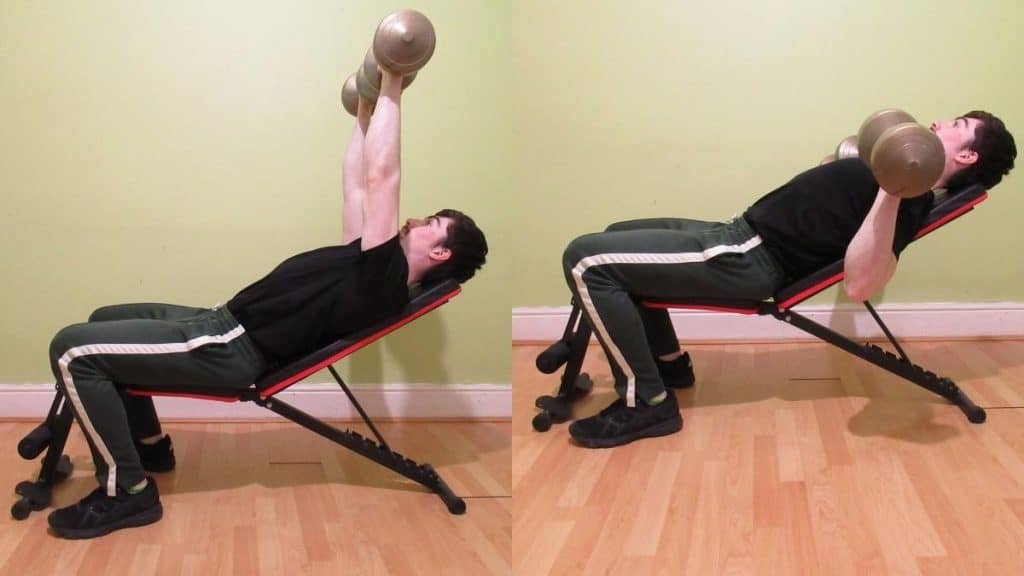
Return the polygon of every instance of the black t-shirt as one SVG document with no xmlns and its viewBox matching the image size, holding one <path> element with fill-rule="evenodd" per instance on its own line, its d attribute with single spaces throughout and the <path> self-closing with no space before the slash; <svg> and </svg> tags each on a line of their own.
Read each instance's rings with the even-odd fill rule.
<svg viewBox="0 0 1024 576">
<path fill-rule="evenodd" d="M 784 185 L 764 196 L 744 213 L 744 217 L 762 238 L 766 247 L 792 280 L 798 280 L 844 257 L 848 245 L 873 205 L 879 186 L 868 166 L 862 160 L 851 158 L 832 162 L 803 172 Z M 934 198 L 933 192 L 913 198 L 901 200 L 894 234 L 893 251 L 897 256 L 911 241 L 923 224 Z"/>
<path fill-rule="evenodd" d="M 244 289 L 226 304 L 272 367 L 289 362 L 397 312 L 408 302 L 408 264 L 397 236 L 367 251 L 361 251 L 360 238 L 346 245 L 324 247 L 296 255 L 284 261 L 265 277 Z"/>
</svg>

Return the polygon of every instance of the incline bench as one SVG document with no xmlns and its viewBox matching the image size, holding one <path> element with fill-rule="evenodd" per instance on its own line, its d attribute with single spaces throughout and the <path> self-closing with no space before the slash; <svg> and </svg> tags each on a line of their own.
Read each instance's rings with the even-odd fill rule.
<svg viewBox="0 0 1024 576">
<path fill-rule="evenodd" d="M 154 396 L 179 396 L 227 402 L 252 401 L 422 485 L 439 495 L 452 514 L 463 514 L 466 508 L 465 502 L 454 494 L 444 481 L 429 464 L 419 464 L 391 449 L 333 366 L 338 361 L 449 301 L 462 290 L 455 280 L 449 280 L 424 290 L 410 301 L 400 314 L 351 335 L 265 376 L 252 386 L 241 390 L 219 390 L 179 388 L 167 389 L 126 390 L 130 394 Z M 47 449 L 37 481 L 19 482 L 15 491 L 21 498 L 12 506 L 11 515 L 20 520 L 28 517 L 32 510 L 41 510 L 51 503 L 53 486 L 70 475 L 72 468 L 70 460 L 63 452 L 73 418 L 70 406 L 66 405 L 62 383 L 58 382 L 56 395 L 46 420 L 22 439 L 18 445 L 18 453 L 29 461 Z M 326 366 L 373 433 L 376 441 L 349 430 L 339 430 L 273 396 Z"/>
<path fill-rule="evenodd" d="M 781 290 L 770 301 L 698 300 L 679 302 L 644 300 L 641 305 L 652 308 L 673 309 L 698 309 L 746 314 L 769 315 L 798 328 L 941 396 L 958 406 L 972 423 L 983 423 L 987 417 L 985 411 L 979 407 L 949 378 L 941 377 L 910 362 L 909 358 L 868 301 L 862 302 L 898 353 L 894 354 L 872 344 L 858 344 L 846 337 L 792 310 L 798 304 L 843 280 L 843 260 L 839 260 Z M 533 419 L 534 430 L 545 432 L 553 422 L 563 422 L 572 418 L 571 403 L 590 392 L 592 383 L 588 375 L 580 372 L 591 335 L 591 328 L 574 302 L 570 317 L 561 339 L 539 354 L 535 362 L 541 372 L 549 374 L 566 365 L 556 396 L 541 396 L 536 399 L 536 406 L 542 410 Z M 988 197 L 987 190 L 980 184 L 937 198 L 923 227 L 915 236 L 916 240 L 968 212 Z"/>
</svg>

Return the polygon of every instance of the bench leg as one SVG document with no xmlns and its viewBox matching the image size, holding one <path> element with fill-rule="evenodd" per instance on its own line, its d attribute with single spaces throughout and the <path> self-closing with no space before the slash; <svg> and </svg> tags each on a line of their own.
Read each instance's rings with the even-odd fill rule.
<svg viewBox="0 0 1024 576">
<path fill-rule="evenodd" d="M 256 403 L 286 418 L 416 482 L 436 493 L 442 499 L 451 514 L 463 514 L 466 509 L 465 501 L 454 494 L 437 472 L 428 464 L 419 464 L 382 444 L 349 430 L 342 430 L 335 428 L 284 402 L 273 398 L 255 399 Z"/>
<path fill-rule="evenodd" d="M 770 312 L 773 316 L 886 370 L 945 398 L 960 408 L 971 423 L 983 423 L 986 419 L 986 411 L 978 406 L 949 378 L 941 377 L 910 362 L 905 355 L 897 356 L 877 346 L 870 344 L 860 345 L 837 333 L 791 310 L 781 311 L 775 309 Z"/>
</svg>

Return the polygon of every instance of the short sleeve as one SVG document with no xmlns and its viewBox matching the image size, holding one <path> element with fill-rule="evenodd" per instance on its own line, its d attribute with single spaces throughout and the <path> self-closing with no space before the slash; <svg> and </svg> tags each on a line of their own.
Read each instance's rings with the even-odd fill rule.
<svg viewBox="0 0 1024 576">
<path fill-rule="evenodd" d="M 406 283 L 408 274 L 408 265 L 397 234 L 390 239 L 368 250 L 361 252 L 361 275 L 366 286 L 388 286 Z"/>
</svg>

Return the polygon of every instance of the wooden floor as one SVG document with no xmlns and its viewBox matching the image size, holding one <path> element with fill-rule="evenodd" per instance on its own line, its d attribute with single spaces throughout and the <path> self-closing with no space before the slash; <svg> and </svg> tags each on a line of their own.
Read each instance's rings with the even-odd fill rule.
<svg viewBox="0 0 1024 576">
<path fill-rule="evenodd" d="M 680 433 L 608 450 L 590 450 L 572 445 L 564 423 L 543 434 L 531 430 L 534 397 L 556 388 L 558 375 L 539 374 L 532 364 L 541 347 L 513 347 L 513 556 L 518 574 L 744 574 L 825 575 L 864 574 L 935 575 L 1024 574 L 1024 342 L 911 342 L 906 351 L 916 363 L 955 380 L 988 412 L 988 423 L 975 426 L 945 400 L 825 344 L 707 345 L 690 347 L 698 379 L 695 389 L 677 392 L 686 424 Z M 596 389 L 577 410 L 577 417 L 592 414 L 613 400 L 609 371 L 598 348 L 591 347 L 585 368 L 596 378 Z"/>
<path fill-rule="evenodd" d="M 677 393 L 686 423 L 681 433 L 607 450 L 588 450 L 571 444 L 564 423 L 543 434 L 531 430 L 534 396 L 554 389 L 558 375 L 541 375 L 532 365 L 539 346 L 513 346 L 513 423 L 391 423 L 382 425 L 383 434 L 398 451 L 435 466 L 458 494 L 469 497 L 466 516 L 450 516 L 436 495 L 293 424 L 169 424 L 179 462 L 177 471 L 157 476 L 166 514 L 160 523 L 87 541 L 64 541 L 47 533 L 44 510 L 20 523 L 0 514 L 0 574 L 524 574 L 782 574 L 786 575 L 903 574 L 1024 574 L 1024 341 L 911 343 L 906 350 L 917 363 L 957 381 L 988 413 L 988 423 L 974 426 L 942 399 L 824 344 L 703 345 L 690 347 L 699 381 L 694 389 Z M 0 422 L 0 435 L 9 449 L 0 452 L 0 481 L 11 487 L 34 474 L 39 463 L 20 460 L 12 447 L 34 424 Z M 76 430 L 68 448 L 77 470 L 55 493 L 56 506 L 71 504 L 95 486 L 85 444 Z M 598 385 L 579 407 L 577 415 L 591 415 L 613 399 L 607 367 L 597 347 L 591 349 L 586 366 Z"/>
<path fill-rule="evenodd" d="M 417 461 L 431 463 L 469 507 L 465 516 L 451 516 L 439 498 L 417 485 L 292 423 L 248 424 L 171 424 L 164 426 L 173 438 L 179 467 L 172 473 L 156 475 L 164 508 L 163 520 L 147 527 L 119 531 L 102 538 L 80 541 L 64 541 L 48 533 L 45 509 L 18 523 L 5 512 L 0 521 L 0 575 L 73 574 L 95 575 L 116 574 L 274 575 L 293 574 L 507 574 L 511 572 L 510 427 L 508 423 L 393 423 L 377 425 L 392 448 Z M 37 472 L 39 462 L 21 461 L 13 448 L 34 423 L 0 423 L 0 436 L 7 448 L 0 452 L 0 482 L 10 489 Z M 55 506 L 70 505 L 97 486 L 82 434 L 75 430 L 67 450 L 77 470 L 55 493 Z M 368 436 L 370 431 L 341 423 Z"/>
</svg>

